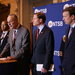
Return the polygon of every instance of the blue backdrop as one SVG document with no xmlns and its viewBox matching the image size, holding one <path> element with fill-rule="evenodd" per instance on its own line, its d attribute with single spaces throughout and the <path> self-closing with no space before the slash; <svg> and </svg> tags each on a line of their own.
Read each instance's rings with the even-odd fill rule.
<svg viewBox="0 0 75 75">
<path fill-rule="evenodd" d="M 34 13 L 38 12 L 42 12 L 46 14 L 47 20 L 46 21 L 46 25 L 47 25 L 53 30 L 55 41 L 55 46 L 54 55 L 54 59 L 55 71 L 51 74 L 54 75 L 61 75 L 61 71 L 60 66 L 61 66 L 60 57 L 60 50 L 59 52 L 61 40 L 63 36 L 64 34 L 65 36 L 66 29 L 68 26 L 67 24 L 66 26 L 62 20 L 62 10 L 66 7 L 71 6 L 75 6 L 75 0 L 69 0 L 69 1 L 61 3 L 49 4 L 44 6 L 36 7 L 32 8 L 34 9 Z"/>
</svg>

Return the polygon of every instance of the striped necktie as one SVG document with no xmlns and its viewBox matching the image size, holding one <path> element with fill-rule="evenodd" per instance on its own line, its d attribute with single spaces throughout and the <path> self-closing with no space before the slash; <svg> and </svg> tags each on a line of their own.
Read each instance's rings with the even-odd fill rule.
<svg viewBox="0 0 75 75">
<path fill-rule="evenodd" d="M 36 32 L 36 36 L 35 37 L 37 41 L 39 34 L 39 29 L 37 29 Z"/>
</svg>

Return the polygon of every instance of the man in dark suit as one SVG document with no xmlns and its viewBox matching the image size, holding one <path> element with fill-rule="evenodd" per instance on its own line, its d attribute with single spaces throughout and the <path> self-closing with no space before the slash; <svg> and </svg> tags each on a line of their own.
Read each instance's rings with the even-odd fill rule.
<svg viewBox="0 0 75 75">
<path fill-rule="evenodd" d="M 8 14 L 7 20 L 9 27 L 11 27 L 12 28 L 9 33 L 9 37 L 8 42 L 0 55 L 3 57 L 6 52 L 10 50 L 10 56 L 9 56 L 4 60 L 11 60 L 16 59 L 17 61 L 17 70 L 19 74 L 17 75 L 29 75 L 29 70 L 30 72 L 29 68 L 30 58 L 30 36 L 29 31 L 22 26 L 18 23 L 18 19 L 16 15 L 12 14 L 10 14 L 9 16 Z"/>
<path fill-rule="evenodd" d="M 63 19 L 65 23 L 65 24 L 69 24 L 70 26 L 66 35 L 66 39 L 67 37 L 65 44 L 64 48 L 65 46 L 63 53 L 64 51 L 63 56 L 63 63 L 62 61 L 63 65 L 63 75 L 75 75 L 75 7 L 68 7 L 64 9 L 63 12 Z"/>
<path fill-rule="evenodd" d="M 1 53 L 7 42 L 9 33 L 9 27 L 7 23 L 7 21 L 2 21 L 1 25 L 1 29 L 0 38 L 0 53 Z M 7 56 L 7 55 L 6 54 L 6 56 Z"/>
<path fill-rule="evenodd" d="M 44 75 L 42 74 L 47 75 L 51 75 L 49 73 L 51 72 L 47 71 L 50 69 L 51 64 L 53 64 L 53 59 L 54 45 L 54 38 L 52 30 L 49 28 L 44 24 L 46 19 L 46 17 L 44 13 L 38 12 L 40 13 L 35 13 L 33 17 L 33 25 L 37 27 L 39 30 L 39 35 L 35 33 L 37 33 L 37 29 L 33 35 L 33 48 L 32 52 L 33 50 L 32 61 L 31 59 L 33 66 L 33 68 L 32 73 L 33 71 L 32 75 Z M 39 67 L 41 68 L 38 68 Z"/>
</svg>

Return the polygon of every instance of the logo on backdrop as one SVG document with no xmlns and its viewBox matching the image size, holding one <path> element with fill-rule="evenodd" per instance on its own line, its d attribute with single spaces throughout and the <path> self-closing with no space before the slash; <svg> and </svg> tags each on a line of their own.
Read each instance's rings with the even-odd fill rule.
<svg viewBox="0 0 75 75">
<path fill-rule="evenodd" d="M 75 3 L 71 4 L 65 4 L 63 7 L 64 10 L 66 7 L 75 6 Z"/>
<path fill-rule="evenodd" d="M 34 13 L 43 12 L 43 13 L 47 13 L 47 8 L 43 8 L 45 9 L 36 9 L 35 8 Z"/>
<path fill-rule="evenodd" d="M 50 21 L 49 20 L 48 25 L 50 28 L 54 26 L 63 26 L 63 21 L 56 21 L 52 22 L 54 21 Z"/>
</svg>

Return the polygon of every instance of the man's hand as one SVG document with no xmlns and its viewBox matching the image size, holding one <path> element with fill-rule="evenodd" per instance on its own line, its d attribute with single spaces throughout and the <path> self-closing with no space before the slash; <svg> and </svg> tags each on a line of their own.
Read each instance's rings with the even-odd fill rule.
<svg viewBox="0 0 75 75">
<path fill-rule="evenodd" d="M 41 73 L 47 73 L 47 69 L 43 68 L 41 69 Z"/>
<path fill-rule="evenodd" d="M 11 56 L 9 56 L 5 59 L 10 60 L 14 60 L 15 58 Z"/>
</svg>

